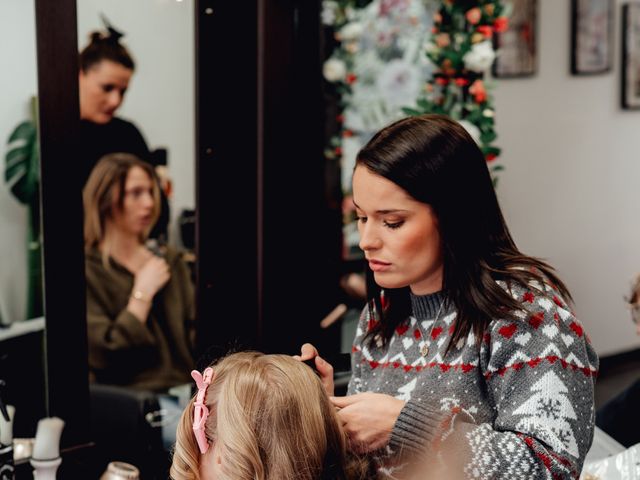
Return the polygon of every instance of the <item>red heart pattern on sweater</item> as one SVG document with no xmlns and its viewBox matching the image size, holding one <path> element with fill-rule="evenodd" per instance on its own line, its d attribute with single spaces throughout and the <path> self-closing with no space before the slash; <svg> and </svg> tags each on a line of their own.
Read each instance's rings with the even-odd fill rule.
<svg viewBox="0 0 640 480">
<path fill-rule="evenodd" d="M 584 333 L 583 329 L 578 323 L 574 322 L 573 321 L 570 325 L 570 327 L 575 333 L 578 337 L 582 337 L 583 333 Z"/>
<path fill-rule="evenodd" d="M 499 334 L 508 339 L 510 339 L 517 330 L 517 325 L 513 323 L 509 325 L 501 327 L 498 331 Z"/>
<path fill-rule="evenodd" d="M 431 333 L 431 336 L 433 340 L 437 339 L 440 334 L 442 333 L 443 329 L 442 327 L 438 327 L 434 329 L 433 329 Z"/>
<path fill-rule="evenodd" d="M 533 328 L 538 329 L 541 324 L 543 323 L 544 319 L 544 312 L 538 312 L 536 313 L 531 315 L 529 319 L 529 323 Z"/>
<path fill-rule="evenodd" d="M 405 324 L 403 324 L 396 327 L 396 331 L 399 336 L 401 336 L 405 334 L 409 328 L 409 326 Z"/>
</svg>

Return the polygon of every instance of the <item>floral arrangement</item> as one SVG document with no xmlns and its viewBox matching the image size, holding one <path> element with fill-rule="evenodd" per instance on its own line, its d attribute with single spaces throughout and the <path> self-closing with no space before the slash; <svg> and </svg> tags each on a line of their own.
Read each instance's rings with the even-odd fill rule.
<svg viewBox="0 0 640 480">
<path fill-rule="evenodd" d="M 434 16 L 433 34 L 426 51 L 428 57 L 436 68 L 432 78 L 427 83 L 424 93 L 417 101 L 416 108 L 403 108 L 406 114 L 440 113 L 445 114 L 457 120 L 464 126 L 480 147 L 489 165 L 495 186 L 498 179 L 496 174 L 504 168 L 496 162 L 501 150 L 493 144 L 497 137 L 494 126 L 494 109 L 491 97 L 488 92 L 490 87 L 485 80 L 485 74 L 493 64 L 496 54 L 493 45 L 494 33 L 504 32 L 508 25 L 508 10 L 503 0 L 441 0 L 439 9 Z"/>
</svg>

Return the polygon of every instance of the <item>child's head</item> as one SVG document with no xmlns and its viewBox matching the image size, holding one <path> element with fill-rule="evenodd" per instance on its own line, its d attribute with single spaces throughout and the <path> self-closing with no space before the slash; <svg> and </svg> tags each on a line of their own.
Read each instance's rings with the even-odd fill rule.
<svg viewBox="0 0 640 480">
<path fill-rule="evenodd" d="M 337 417 L 319 379 L 308 366 L 286 355 L 266 355 L 256 352 L 234 353 L 212 366 L 213 374 L 211 384 L 207 387 L 204 404 L 210 412 L 205 425 L 207 452 L 201 455 L 193 428 L 195 396 L 185 410 L 177 430 L 177 440 L 171 470 L 171 478 L 175 480 L 261 479 L 338 479 L 346 477 L 346 441 Z"/>
</svg>

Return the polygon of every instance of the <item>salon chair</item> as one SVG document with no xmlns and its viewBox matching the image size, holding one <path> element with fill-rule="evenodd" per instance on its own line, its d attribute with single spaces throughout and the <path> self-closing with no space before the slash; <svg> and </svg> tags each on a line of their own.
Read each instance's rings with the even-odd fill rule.
<svg viewBox="0 0 640 480">
<path fill-rule="evenodd" d="M 161 428 L 153 425 L 152 420 L 160 409 L 158 399 L 155 393 L 118 386 L 92 383 L 90 387 L 91 411 L 91 435 L 96 445 L 97 456 L 105 468 L 110 461 L 118 460 L 133 464 L 140 469 L 142 479 L 168 479 L 168 469 L 170 464 L 169 453 L 163 449 Z"/>
</svg>

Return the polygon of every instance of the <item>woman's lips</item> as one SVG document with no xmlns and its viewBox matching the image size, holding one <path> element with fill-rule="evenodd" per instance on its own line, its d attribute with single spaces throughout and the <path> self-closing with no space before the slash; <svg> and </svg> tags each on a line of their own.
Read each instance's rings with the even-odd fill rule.
<svg viewBox="0 0 640 480">
<path fill-rule="evenodd" d="M 377 272 L 381 272 L 386 270 L 391 267 L 391 263 L 384 262 L 377 260 L 373 259 L 369 259 L 369 266 L 372 271 Z"/>
</svg>

